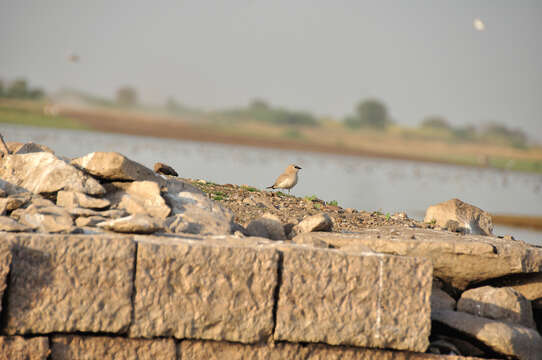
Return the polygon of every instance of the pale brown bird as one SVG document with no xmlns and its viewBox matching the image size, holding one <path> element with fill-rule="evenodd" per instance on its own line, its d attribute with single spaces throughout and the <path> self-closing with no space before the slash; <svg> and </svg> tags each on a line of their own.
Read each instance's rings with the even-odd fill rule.
<svg viewBox="0 0 542 360">
<path fill-rule="evenodd" d="M 296 165 L 292 164 L 287 167 L 285 171 L 278 177 L 273 185 L 266 188 L 277 189 L 287 189 L 290 194 L 290 189 L 294 187 L 297 184 L 298 178 L 297 172 L 302 168 Z"/>
<path fill-rule="evenodd" d="M 154 171 L 159 174 L 170 176 L 178 176 L 178 173 L 171 167 L 165 164 L 158 162 L 154 164 Z"/>
</svg>

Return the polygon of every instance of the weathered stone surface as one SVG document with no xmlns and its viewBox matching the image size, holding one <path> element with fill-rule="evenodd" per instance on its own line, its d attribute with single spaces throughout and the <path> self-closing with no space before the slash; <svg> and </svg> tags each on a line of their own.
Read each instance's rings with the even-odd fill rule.
<svg viewBox="0 0 542 360">
<path fill-rule="evenodd" d="M 471 315 L 463 312 L 459 312 L 442 310 L 432 313 L 432 319 L 460 332 L 468 335 L 488 346 L 496 352 L 502 354 L 516 357 L 521 360 L 538 360 L 542 351 L 542 338 L 536 330 L 517 325 L 488 319 Z"/>
<path fill-rule="evenodd" d="M 12 259 L 11 250 L 10 251 L 11 244 L 7 241 L 0 241 L 0 299 L 3 299 L 4 293 L 7 286 L 7 276 L 10 271 L 10 267 Z M 2 312 L 2 305 L 0 302 L 0 315 Z"/>
<path fill-rule="evenodd" d="M 179 339 L 192 338 L 232 341 L 246 343 L 258 342 L 271 336 L 273 328 L 273 294 L 278 282 L 278 252 L 273 249 L 247 245 L 239 246 L 219 242 L 211 243 L 195 241 L 146 237 L 137 237 L 138 245 L 134 307 L 134 319 L 129 331 L 130 337 L 143 337 L 172 336 Z"/>
<path fill-rule="evenodd" d="M 484 286 L 465 291 L 461 296 L 457 304 L 457 310 L 474 315 L 492 319 L 505 321 L 521 325 L 532 328 L 536 328 L 533 317 L 531 302 L 513 289 L 508 287 L 496 288 L 489 286 Z"/>
<path fill-rule="evenodd" d="M 157 175 L 150 169 L 136 162 L 129 159 L 123 155 L 115 152 L 93 152 L 82 157 L 74 159 L 70 163 L 97 177 L 108 180 L 121 180 L 144 181 L 152 181 L 161 184 L 166 183 L 161 177 Z"/>
<path fill-rule="evenodd" d="M 31 142 L 26 143 L 16 142 L 6 142 L 7 145 L 12 154 L 23 154 L 39 152 L 45 152 L 54 153 L 52 149 L 44 145 L 38 144 Z"/>
<path fill-rule="evenodd" d="M 65 336 L 54 336 L 52 339 L 52 360 L 92 359 L 109 360 L 130 360 L 134 359 L 145 360 L 176 360 L 176 349 L 174 339 L 155 339 L 151 340 L 139 339 L 129 339 L 117 337 Z"/>
<path fill-rule="evenodd" d="M 431 304 L 431 311 L 440 310 L 455 310 L 456 306 L 456 301 L 451 296 L 441 289 L 434 287 L 433 286 L 430 300 Z"/>
<path fill-rule="evenodd" d="M 106 208 L 110 205 L 110 201 L 106 199 L 96 198 L 85 194 L 80 192 L 70 191 L 59 191 L 57 195 L 57 205 L 68 208 L 79 208 L 77 207 L 92 209 L 102 209 Z"/>
<path fill-rule="evenodd" d="M 136 214 L 138 215 L 131 215 L 127 217 L 109 220 L 97 224 L 96 226 L 100 228 L 116 232 L 123 233 L 151 234 L 155 232 L 162 231 L 164 227 L 162 222 L 156 219 L 146 215 Z"/>
<path fill-rule="evenodd" d="M 182 360 L 278 360 L 397 360 L 467 360 L 475 358 L 456 356 L 445 356 L 399 351 L 394 351 L 336 346 L 329 346 L 318 344 L 303 344 L 305 345 L 287 343 L 263 344 L 247 345 L 224 342 L 204 341 L 185 340 L 177 344 L 178 354 Z"/>
<path fill-rule="evenodd" d="M 542 273 L 535 273 L 531 274 L 524 274 L 501 278 L 492 280 L 490 285 L 497 287 L 511 287 L 515 290 L 522 294 L 527 300 L 533 301 L 538 299 L 542 299 Z"/>
<path fill-rule="evenodd" d="M 12 195 L 22 193 L 30 193 L 25 189 L 21 187 L 6 181 L 1 178 L 0 179 L 0 190 L 5 194 L 1 197 L 9 196 L 7 195 Z"/>
<path fill-rule="evenodd" d="M 114 207 L 126 210 L 130 214 L 134 215 L 138 214 L 147 215 L 161 219 L 165 219 L 170 214 L 171 210 L 165 202 L 160 193 L 160 187 L 157 183 L 150 181 L 136 181 L 132 182 L 117 182 L 105 185 L 109 193 L 105 196 L 110 200 Z"/>
<path fill-rule="evenodd" d="M 50 353 L 48 337 L 42 337 L 26 338 L 18 336 L 8 337 L 0 336 L 0 360 L 47 360 Z"/>
<path fill-rule="evenodd" d="M 73 219 L 67 210 L 56 205 L 43 207 L 32 204 L 23 211 L 12 216 L 17 218 L 18 222 L 40 232 L 51 233 L 70 232 L 73 228 Z"/>
<path fill-rule="evenodd" d="M 6 234 L 3 238 L 12 242 L 12 251 L 13 257 L 9 282 L 9 290 L 7 299 L 5 334 L 45 334 L 53 332 L 125 332 L 131 320 L 131 302 L 135 244 L 129 239 L 121 237 L 74 235 Z"/>
<path fill-rule="evenodd" d="M 171 208 L 171 216 L 166 221 L 166 225 L 169 231 L 173 233 L 186 233 L 206 235 L 219 235 L 230 234 L 233 226 L 233 213 L 217 202 L 213 201 L 200 191 L 194 191 L 189 188 L 180 192 L 176 192 L 179 186 L 170 186 L 164 196 L 167 203 Z"/>
<path fill-rule="evenodd" d="M 264 216 L 260 218 L 252 220 L 247 226 L 246 230 L 248 235 L 252 236 L 268 238 L 274 240 L 283 240 L 287 239 L 285 232 L 284 227 L 280 220 L 277 216 L 270 214 L 264 214 Z"/>
<path fill-rule="evenodd" d="M 429 261 L 421 258 L 400 257 L 377 254 L 356 255 L 335 250 L 315 249 L 299 246 L 283 247 L 283 267 L 276 319 L 275 340 L 282 340 L 290 342 L 319 342 L 334 345 L 348 345 L 418 351 L 423 351 L 427 348 L 430 329 L 430 299 L 432 280 L 432 269 Z"/>
<path fill-rule="evenodd" d="M 0 198 L 0 215 L 5 215 L 6 213 L 17 209 L 24 205 L 30 201 L 31 197 L 30 193 L 18 193 L 20 194 L 15 194 L 4 198 Z"/>
<path fill-rule="evenodd" d="M 458 289 L 465 289 L 468 284 L 501 277 L 510 274 L 541 272 L 542 268 L 542 249 L 519 241 L 512 242 L 494 237 L 470 235 L 462 235 L 450 232 L 399 226 L 387 226 L 374 229 L 369 229 L 356 233 L 348 234 L 316 232 L 303 234 L 297 236 L 292 240 L 297 243 L 307 243 L 319 240 L 338 248 L 356 243 L 364 245 L 376 252 L 397 255 L 427 257 L 433 262 L 435 276 L 440 278 Z"/>
<path fill-rule="evenodd" d="M 93 195 L 100 195 L 105 193 L 105 189 L 101 186 L 99 182 L 71 165 L 64 162 L 49 152 L 37 152 L 25 154 L 4 156 L 0 163 L 0 177 L 4 180 L 34 193 L 50 193 L 62 190 L 70 190 L 87 193 Z"/>
<path fill-rule="evenodd" d="M 313 215 L 314 216 L 309 216 L 304 219 L 298 224 L 293 228 L 294 233 L 298 234 L 319 231 L 331 231 L 333 226 L 332 221 L 328 214 L 324 213 Z"/>
<path fill-rule="evenodd" d="M 100 223 L 107 221 L 107 218 L 100 216 L 91 216 L 87 217 L 81 216 L 83 217 L 78 217 L 75 221 L 76 226 L 81 227 L 89 226 L 91 227 L 95 226 Z"/>
<path fill-rule="evenodd" d="M 24 225 L 21 224 L 9 217 L 4 216 L 0 216 L 0 231 L 13 232 L 25 232 L 30 231 L 33 229 L 31 227 Z"/>
<path fill-rule="evenodd" d="M 456 221 L 462 229 L 455 229 L 453 230 L 480 235 L 492 235 L 493 227 L 492 219 L 490 214 L 475 206 L 465 203 L 458 199 L 453 199 L 431 206 L 427 209 L 424 221 L 429 222 L 436 221 L 436 224 L 442 227 L 448 227 L 448 221 Z"/>
</svg>

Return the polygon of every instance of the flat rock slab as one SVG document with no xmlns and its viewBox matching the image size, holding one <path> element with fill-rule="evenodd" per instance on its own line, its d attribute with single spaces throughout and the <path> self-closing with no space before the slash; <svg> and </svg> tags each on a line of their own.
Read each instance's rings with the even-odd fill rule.
<svg viewBox="0 0 542 360">
<path fill-rule="evenodd" d="M 0 336 L 0 360 L 47 360 L 50 353 L 49 344 L 49 339 L 46 337 L 40 337 L 26 338 L 19 336 L 8 337 Z"/>
<path fill-rule="evenodd" d="M 12 259 L 11 250 L 10 248 L 11 244 L 7 241 L 0 240 L 0 299 L 3 299 L 4 293 L 7 286 L 7 277 L 10 271 L 10 267 Z M 0 301 L 0 315 L 2 312 L 2 305 Z"/>
<path fill-rule="evenodd" d="M 430 300 L 432 281 L 432 267 L 429 260 L 421 258 L 401 257 L 378 254 L 353 254 L 331 249 L 315 249 L 299 246 L 283 246 L 282 274 L 276 319 L 275 340 L 293 342 L 316 342 L 334 345 L 347 345 L 417 351 L 424 352 L 429 344 L 428 338 L 430 333 Z"/>
<path fill-rule="evenodd" d="M 513 324 L 497 321 L 475 316 L 462 312 L 458 312 L 446 310 L 433 312 L 432 319 L 460 332 L 468 335 L 483 343 L 498 353 L 506 355 L 512 356 L 521 360 L 539 360 L 542 353 L 542 338 L 536 330 Z"/>
<path fill-rule="evenodd" d="M 542 248 L 538 248 L 519 241 L 511 241 L 488 236 L 466 235 L 444 231 L 396 226 L 387 226 L 375 229 L 368 229 L 358 233 L 345 234 L 337 233 L 309 233 L 299 235 L 292 240 L 297 243 L 309 243 L 317 241 L 322 241 L 337 248 L 341 248 L 356 243 L 366 246 L 376 252 L 397 255 L 425 257 L 431 259 L 434 267 L 434 275 L 461 290 L 465 289 L 469 284 L 510 274 L 542 272 Z"/>
<path fill-rule="evenodd" d="M 328 346 L 320 344 L 304 344 L 278 343 L 270 345 L 266 344 L 247 345 L 224 342 L 200 341 L 185 340 L 177 344 L 177 351 L 181 360 L 252 360 L 256 359 L 275 360 L 374 360 L 469 360 L 476 359 L 469 357 L 436 355 L 401 351 L 395 351 L 335 346 Z"/>
<path fill-rule="evenodd" d="M 34 193 L 50 193 L 62 190 L 71 190 L 93 195 L 100 195 L 105 193 L 105 190 L 98 181 L 48 152 L 38 152 L 25 154 L 5 156 L 0 162 L 0 177 L 4 180 Z"/>
<path fill-rule="evenodd" d="M 134 306 L 134 320 L 129 332 L 130 337 L 153 337 L 172 336 L 178 339 L 190 338 L 232 341 L 246 343 L 258 342 L 271 336 L 273 328 L 273 316 L 274 292 L 277 286 L 279 253 L 274 249 L 248 245 L 243 246 L 176 239 L 137 237 L 138 244 Z"/>
<path fill-rule="evenodd" d="M 118 337 L 67 336 L 56 336 L 52 338 L 52 360 L 92 359 L 109 360 L 130 360 L 134 359 L 145 360 L 176 360 L 176 349 L 174 339 L 155 339 L 151 340 L 139 339 L 129 339 Z"/>
<path fill-rule="evenodd" d="M 98 235 L 71 235 L 5 234 L 4 239 L 11 242 L 13 258 L 8 288 L 7 307 L 4 314 L 6 321 L 4 332 L 8 334 L 45 334 L 55 332 L 109 332 L 114 333 L 126 331 L 130 323 L 132 306 L 131 302 L 135 244 L 129 238 Z"/>
</svg>

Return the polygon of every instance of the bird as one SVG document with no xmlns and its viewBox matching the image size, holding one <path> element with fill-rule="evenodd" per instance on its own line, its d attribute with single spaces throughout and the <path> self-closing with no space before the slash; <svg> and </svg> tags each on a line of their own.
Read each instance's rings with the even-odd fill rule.
<svg viewBox="0 0 542 360">
<path fill-rule="evenodd" d="M 282 174 L 278 177 L 273 185 L 266 188 L 275 189 L 287 189 L 289 194 L 291 189 L 297 184 L 298 178 L 297 172 L 302 168 L 294 164 L 290 164 Z"/>
<path fill-rule="evenodd" d="M 167 165 L 160 162 L 156 162 L 154 166 L 154 170 L 156 173 L 168 176 L 178 176 L 178 173 L 171 167 Z"/>
</svg>

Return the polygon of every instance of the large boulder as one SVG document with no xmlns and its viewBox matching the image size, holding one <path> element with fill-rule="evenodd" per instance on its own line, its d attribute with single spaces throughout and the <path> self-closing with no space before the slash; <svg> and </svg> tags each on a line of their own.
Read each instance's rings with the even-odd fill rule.
<svg viewBox="0 0 542 360">
<path fill-rule="evenodd" d="M 513 289 L 508 287 L 496 288 L 489 286 L 485 286 L 464 291 L 461 296 L 457 304 L 457 310 L 475 315 L 492 319 L 505 321 L 522 325 L 534 329 L 536 326 L 533 317 L 531 302 Z"/>
<path fill-rule="evenodd" d="M 272 214 L 266 213 L 260 218 L 252 220 L 246 227 L 246 231 L 249 236 L 252 236 L 268 238 L 272 240 L 283 240 L 287 239 L 283 225 L 278 217 Z"/>
<path fill-rule="evenodd" d="M 357 233 L 342 234 L 338 233 L 312 232 L 296 236 L 293 241 L 297 243 L 312 243 L 320 241 L 336 248 L 340 248 L 353 244 L 361 244 L 376 252 L 398 255 L 424 257 L 431 259 L 435 275 L 459 290 L 463 290 L 470 284 L 511 274 L 534 273 L 542 271 L 542 249 L 519 241 L 512 242 L 507 240 L 494 237 L 470 235 L 462 235 L 450 232 L 400 226 L 386 226 L 373 229 L 367 229 Z"/>
<path fill-rule="evenodd" d="M 329 215 L 325 213 L 321 213 L 316 215 L 306 217 L 298 224 L 293 227 L 293 234 L 298 234 L 310 232 L 321 231 L 332 231 L 333 223 Z"/>
<path fill-rule="evenodd" d="M 16 218 L 19 223 L 39 232 L 50 233 L 63 233 L 70 232 L 73 228 L 74 223 L 71 215 L 65 208 L 54 205 L 46 206 L 42 206 L 33 203 L 25 209 L 18 209 L 12 213 L 12 217 Z"/>
<path fill-rule="evenodd" d="M 436 224 L 442 227 L 448 227 L 449 222 L 455 222 L 459 224 L 459 228 L 454 230 L 479 235 L 492 235 L 493 227 L 492 219 L 489 213 L 479 208 L 464 202 L 458 199 L 452 199 L 447 201 L 431 206 L 426 210 L 426 214 L 424 220 L 426 222 L 436 222 Z"/>
<path fill-rule="evenodd" d="M 105 190 L 98 181 L 55 156 L 54 154 L 47 152 L 36 152 L 32 153 L 11 155 L 4 156 L 0 161 L 0 177 L 5 181 L 17 186 L 25 189 L 36 194 L 47 193 L 52 193 L 62 190 L 69 190 L 81 192 L 92 195 L 100 195 L 105 193 Z"/>
<path fill-rule="evenodd" d="M 31 142 L 26 143 L 16 142 L 7 142 L 6 144 L 12 155 L 13 154 L 23 154 L 39 152 L 45 152 L 54 153 L 54 151 L 48 147 L 44 145 L 38 144 Z"/>
<path fill-rule="evenodd" d="M 0 216 L 0 231 L 13 232 L 27 232 L 32 230 L 36 228 L 25 225 L 23 225 L 19 223 L 15 220 L 9 217 L 5 216 Z"/>
<path fill-rule="evenodd" d="M 431 313 L 432 319 L 437 322 L 468 336 L 482 343 L 498 353 L 523 360 L 539 360 L 542 353 L 542 338 L 536 330 L 518 325 L 488 319 L 461 312 L 444 310 Z"/>
<path fill-rule="evenodd" d="M 82 157 L 74 159 L 70 163 L 97 177 L 105 180 L 114 181 L 120 180 L 123 181 L 153 181 L 164 185 L 164 180 L 150 169 L 136 162 L 131 160 L 123 155 L 115 152 L 93 152 Z"/>
<path fill-rule="evenodd" d="M 163 230 L 163 221 L 146 215 L 138 214 L 126 217 L 104 221 L 96 224 L 97 227 L 108 230 L 121 233 L 128 233 L 149 234 Z"/>
</svg>

